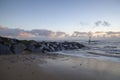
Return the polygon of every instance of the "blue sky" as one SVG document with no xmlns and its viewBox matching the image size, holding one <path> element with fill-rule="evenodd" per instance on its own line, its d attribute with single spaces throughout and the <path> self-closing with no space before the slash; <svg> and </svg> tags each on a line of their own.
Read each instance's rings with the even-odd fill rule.
<svg viewBox="0 0 120 80">
<path fill-rule="evenodd" d="M 88 31 L 120 31 L 120 0 L 0 0 L 0 25 L 6 26 L 10 28 L 21 28 L 26 30 L 37 29 L 47 29 L 55 31 L 63 31 L 69 33 L 73 32 L 74 31 L 83 31 L 81 32 Z M 111 25 L 109 26 L 95 26 L 95 24 L 94 23 L 98 21 L 102 21 L 103 22 L 105 21 L 109 23 Z"/>
</svg>

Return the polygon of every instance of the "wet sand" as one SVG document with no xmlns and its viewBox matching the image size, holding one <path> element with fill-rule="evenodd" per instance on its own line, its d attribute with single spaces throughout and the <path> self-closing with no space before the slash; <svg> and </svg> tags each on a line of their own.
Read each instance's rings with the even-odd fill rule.
<svg viewBox="0 0 120 80">
<path fill-rule="evenodd" d="M 30 54 L 28 55 L 1 55 L 0 58 L 0 80 L 120 80 L 120 62 L 116 62 L 104 60 L 102 60 L 91 58 L 73 57 L 73 56 L 55 55 L 42 55 L 34 54 Z"/>
</svg>

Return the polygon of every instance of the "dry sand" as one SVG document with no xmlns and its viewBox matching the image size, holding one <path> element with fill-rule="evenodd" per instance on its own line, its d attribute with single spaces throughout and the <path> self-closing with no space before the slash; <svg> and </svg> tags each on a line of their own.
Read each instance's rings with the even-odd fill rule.
<svg viewBox="0 0 120 80">
<path fill-rule="evenodd" d="M 31 54 L 27 55 L 1 55 L 0 58 L 0 80 L 120 80 L 120 62 L 116 62 L 101 60 L 90 58 L 74 57 L 70 56 L 56 55 L 42 55 L 34 54 Z"/>
</svg>

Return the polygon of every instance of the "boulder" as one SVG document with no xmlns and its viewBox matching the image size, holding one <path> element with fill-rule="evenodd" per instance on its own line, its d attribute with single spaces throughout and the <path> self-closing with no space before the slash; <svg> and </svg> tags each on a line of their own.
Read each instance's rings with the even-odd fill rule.
<svg viewBox="0 0 120 80">
<path fill-rule="evenodd" d="M 10 50 L 9 46 L 8 46 L 1 44 L 0 45 L 0 56 L 2 54 L 6 55 L 4 54 L 12 54 L 11 50 Z"/>
<path fill-rule="evenodd" d="M 80 48 L 78 49 L 85 47 L 85 46 L 79 43 L 76 43 L 76 45 Z"/>
<path fill-rule="evenodd" d="M 24 44 L 20 43 L 13 45 L 11 49 L 12 49 L 13 53 L 18 54 L 22 53 L 26 48 L 26 46 Z"/>
<path fill-rule="evenodd" d="M 55 48 L 53 46 L 49 46 L 50 51 L 53 52 L 55 51 Z"/>
<path fill-rule="evenodd" d="M 30 52 L 37 53 L 42 52 L 42 48 L 40 44 L 33 43 L 29 43 L 27 46 L 27 50 L 32 51 Z"/>
<path fill-rule="evenodd" d="M 32 44 L 28 44 L 27 46 L 27 50 L 28 50 L 33 52 L 35 48 L 36 47 Z"/>
</svg>

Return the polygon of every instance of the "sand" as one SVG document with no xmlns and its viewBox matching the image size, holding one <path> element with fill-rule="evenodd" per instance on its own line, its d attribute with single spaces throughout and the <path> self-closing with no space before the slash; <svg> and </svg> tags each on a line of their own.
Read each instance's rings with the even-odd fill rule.
<svg viewBox="0 0 120 80">
<path fill-rule="evenodd" d="M 30 54 L 28 55 L 1 55 L 0 58 L 0 80 L 120 80 L 120 62 L 115 62 L 106 60 L 102 60 L 91 58 L 73 57 L 73 56 L 55 55 L 42 55 L 34 54 Z"/>
</svg>

